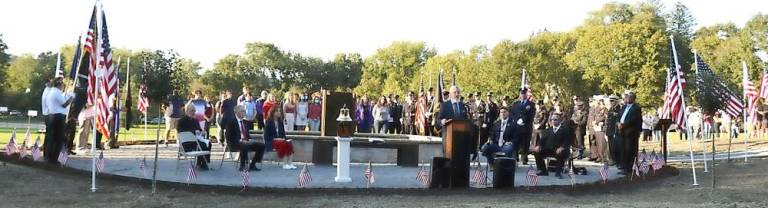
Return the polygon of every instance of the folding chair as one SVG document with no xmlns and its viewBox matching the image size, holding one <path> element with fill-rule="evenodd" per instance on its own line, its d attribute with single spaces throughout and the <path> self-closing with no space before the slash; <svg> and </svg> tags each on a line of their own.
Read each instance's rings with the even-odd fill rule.
<svg viewBox="0 0 768 208">
<path fill-rule="evenodd" d="M 178 149 L 177 160 L 176 173 L 178 173 L 179 165 L 181 160 L 188 159 L 190 157 L 194 158 L 196 165 L 197 161 L 197 157 L 200 156 L 210 155 L 210 151 L 203 151 L 198 143 L 196 151 L 184 151 L 182 143 L 187 142 L 198 142 L 197 137 L 193 133 L 189 132 L 182 132 L 178 134 Z"/>
</svg>

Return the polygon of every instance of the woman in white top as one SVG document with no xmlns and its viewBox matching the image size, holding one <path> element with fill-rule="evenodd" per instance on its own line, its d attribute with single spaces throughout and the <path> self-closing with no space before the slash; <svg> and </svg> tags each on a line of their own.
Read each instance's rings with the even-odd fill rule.
<svg viewBox="0 0 768 208">
<path fill-rule="evenodd" d="M 373 113 L 374 123 L 374 132 L 377 133 L 385 133 L 387 132 L 388 122 L 390 118 L 389 112 L 389 108 L 386 101 L 385 97 L 382 96 L 373 108 L 372 115 Z"/>
<path fill-rule="evenodd" d="M 294 131 L 296 116 L 296 107 L 297 103 L 296 99 L 296 95 L 292 93 L 286 93 L 285 100 L 282 107 L 283 107 L 284 117 L 285 115 L 285 121 L 284 125 L 285 131 Z"/>
<path fill-rule="evenodd" d="M 296 107 L 296 119 L 295 124 L 297 132 L 298 131 L 305 131 L 308 124 L 308 108 L 309 104 L 308 104 L 306 95 L 302 95 L 302 96 Z"/>
</svg>

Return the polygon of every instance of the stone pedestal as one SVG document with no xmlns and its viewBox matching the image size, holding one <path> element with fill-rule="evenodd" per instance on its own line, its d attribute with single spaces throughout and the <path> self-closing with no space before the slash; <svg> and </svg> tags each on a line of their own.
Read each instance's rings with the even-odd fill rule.
<svg viewBox="0 0 768 208">
<path fill-rule="evenodd" d="M 337 175 L 335 178 L 335 182 L 351 182 L 350 173 L 349 175 L 350 169 L 350 143 L 353 138 L 349 137 L 336 137 L 337 143 L 338 141 L 337 148 Z"/>
</svg>

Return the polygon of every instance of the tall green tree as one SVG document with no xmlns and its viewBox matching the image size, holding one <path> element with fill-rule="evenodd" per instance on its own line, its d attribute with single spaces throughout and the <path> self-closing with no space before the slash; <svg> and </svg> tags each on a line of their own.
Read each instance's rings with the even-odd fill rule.
<svg viewBox="0 0 768 208">
<path fill-rule="evenodd" d="M 365 59 L 362 76 L 360 84 L 354 91 L 358 94 L 375 96 L 392 93 L 397 94 L 402 94 L 412 88 L 408 87 L 421 68 L 425 66 L 428 60 L 436 54 L 435 50 L 426 46 L 425 42 L 412 42 L 398 41 L 385 48 L 378 49 L 376 53 Z"/>
<path fill-rule="evenodd" d="M 6 51 L 8 47 L 4 41 L 3 42 L 2 34 L 0 34 L 0 101 L 4 101 L 5 100 L 1 97 L 5 97 L 6 88 L 7 86 L 7 81 L 6 70 L 10 61 L 11 57 Z"/>
</svg>

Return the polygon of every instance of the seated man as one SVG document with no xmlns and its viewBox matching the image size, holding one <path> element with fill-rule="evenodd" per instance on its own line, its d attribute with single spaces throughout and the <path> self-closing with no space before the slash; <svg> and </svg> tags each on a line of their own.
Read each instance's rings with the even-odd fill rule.
<svg viewBox="0 0 768 208">
<path fill-rule="evenodd" d="M 248 151 L 254 151 L 255 153 L 254 157 L 252 158 L 249 166 L 249 170 L 254 171 L 261 171 L 255 165 L 256 162 L 261 162 L 264 151 L 264 144 L 256 141 L 250 138 L 250 135 L 247 130 L 247 126 L 244 124 L 243 119 L 245 116 L 245 107 L 241 105 L 238 105 L 233 109 L 236 117 L 236 122 L 227 122 L 226 129 L 226 136 L 229 148 L 233 151 L 238 150 L 240 151 L 240 171 L 245 171 L 245 165 L 248 155 Z"/>
<path fill-rule="evenodd" d="M 513 140 L 512 136 L 514 132 L 514 125 L 509 121 L 508 112 L 506 108 L 500 108 L 500 116 L 498 120 L 494 123 L 491 129 L 491 136 L 485 144 L 481 148 L 482 155 L 486 157 L 490 166 L 494 163 L 494 161 L 496 152 L 503 152 L 508 157 L 514 156 L 514 150 L 515 144 Z"/>
<path fill-rule="evenodd" d="M 536 173 L 540 176 L 547 176 L 548 174 L 546 165 L 544 163 L 544 159 L 547 157 L 555 157 L 557 161 L 557 166 L 556 175 L 558 178 L 562 178 L 561 173 L 566 160 L 569 155 L 570 143 L 573 137 L 573 132 L 566 125 L 562 125 L 561 114 L 553 114 L 550 118 L 551 127 L 545 130 L 541 138 L 537 141 L 532 150 L 536 160 L 536 165 L 540 172 Z"/>
</svg>

